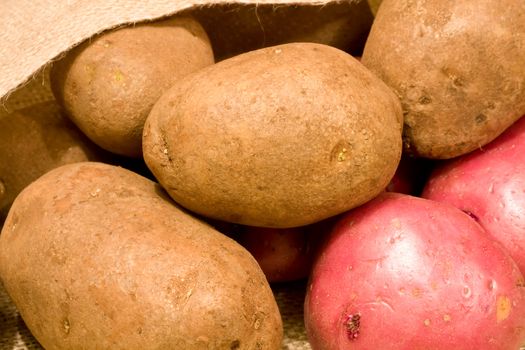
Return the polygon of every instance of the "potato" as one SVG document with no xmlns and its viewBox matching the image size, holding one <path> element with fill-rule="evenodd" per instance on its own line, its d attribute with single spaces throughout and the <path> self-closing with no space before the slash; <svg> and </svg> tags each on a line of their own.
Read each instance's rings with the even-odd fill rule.
<svg viewBox="0 0 525 350">
<path fill-rule="evenodd" d="M 305 321 L 308 337 L 313 349 L 391 350 L 398 349 L 466 350 L 517 349 L 525 340 L 525 294 L 523 277 L 515 263 L 504 249 L 496 242 L 468 215 L 449 205 L 400 194 L 386 193 L 345 215 L 324 244 L 314 264 L 305 300 Z"/>
<path fill-rule="evenodd" d="M 405 116 L 404 139 L 405 150 L 417 156 L 442 159 L 456 157 L 481 147 L 494 139 L 525 113 L 525 20 L 525 7 L 522 0 L 455 1 L 451 0 L 385 0 L 381 4 L 364 50 L 362 62 L 388 84 L 401 99 Z"/>
<path fill-rule="evenodd" d="M 313 42 L 332 46 L 354 54 L 362 53 L 365 41 L 373 20 L 373 15 L 366 1 L 351 1 L 349 2 L 334 2 L 325 4 L 321 6 L 303 5 L 294 5 L 276 6 L 272 4 L 229 4 L 218 6 L 202 6 L 192 11 L 192 15 L 202 24 L 209 36 L 217 60 L 222 60 L 246 52 L 266 47 L 293 42 Z"/>
<path fill-rule="evenodd" d="M 153 105 L 163 92 L 185 75 L 213 63 L 213 53 L 207 36 L 200 24 L 190 17 L 176 17 L 153 23 L 141 24 L 104 33 L 72 50 L 54 64 L 50 75 L 53 92 L 57 99 L 65 108 L 71 118 L 88 137 L 104 149 L 122 155 L 134 157 L 141 157 L 141 136 L 144 122 Z"/>
<path fill-rule="evenodd" d="M 308 234 L 305 227 L 289 228 L 283 229 L 252 227 L 246 227 L 236 240 L 252 254 L 263 271 L 267 279 L 270 283 L 292 281 L 306 278 L 309 275 L 313 253 L 313 249 L 310 247 Z"/>
<path fill-rule="evenodd" d="M 339 218 L 336 216 L 316 223 L 311 225 L 284 229 L 243 226 L 238 226 L 234 239 L 249 251 L 254 257 L 265 274 L 267 279 L 271 283 L 289 282 L 307 278 L 310 274 L 312 262 L 324 237 L 328 235 Z"/>
<path fill-rule="evenodd" d="M 281 228 L 307 225 L 342 212 L 370 200 L 385 188 L 396 170 L 401 151 L 401 109 L 398 100 L 388 88 L 356 60 L 340 50 L 320 44 L 294 43 L 257 50 L 226 60 L 183 78 L 158 100 L 144 126 L 143 144 L 145 163 L 174 200 L 190 210 L 212 218 L 253 226 Z"/>
<path fill-rule="evenodd" d="M 79 163 L 61 167 L 48 173 L 26 188 L 15 201 L 0 236 L 0 278 L 31 332 L 45 349 L 280 349 L 282 330 L 280 315 L 275 300 L 262 272 L 251 255 L 237 243 L 180 210 L 172 203 L 157 184 L 127 170 L 99 163 Z"/>
<path fill-rule="evenodd" d="M 434 171 L 426 186 L 422 195 L 426 198 L 451 204 L 470 214 L 474 218 L 497 240 L 508 250 L 522 272 L 525 273 L 525 118 L 522 118 L 498 138 L 481 149 L 459 158 L 446 162 Z"/>
<path fill-rule="evenodd" d="M 88 140 L 68 119 L 64 117 L 58 105 L 53 101 L 49 101 L 31 106 L 0 117 L 0 227 L 13 201 L 23 188 L 51 169 L 70 163 L 102 159 L 103 155 L 100 149 Z"/>
</svg>

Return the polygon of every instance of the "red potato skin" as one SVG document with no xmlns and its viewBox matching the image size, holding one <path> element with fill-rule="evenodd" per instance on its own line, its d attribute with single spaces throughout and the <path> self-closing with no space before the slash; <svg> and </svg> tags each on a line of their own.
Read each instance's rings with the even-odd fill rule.
<svg viewBox="0 0 525 350">
<path fill-rule="evenodd" d="M 447 162 L 435 170 L 425 187 L 422 196 L 437 201 L 448 203 L 471 214 L 486 230 L 508 250 L 522 272 L 525 272 L 525 118 L 522 118 L 493 142 L 484 147 L 467 155 Z"/>
<path fill-rule="evenodd" d="M 507 253 L 468 215 L 449 205 L 396 193 L 384 193 L 375 199 L 343 216 L 328 238 L 314 264 L 307 291 L 305 303 L 305 322 L 308 338 L 314 350 L 363 349 L 429 350 L 518 349 L 525 339 L 525 294 L 523 278 L 516 265 Z"/>
<path fill-rule="evenodd" d="M 300 227 L 283 229 L 256 227 L 250 226 L 237 226 L 236 235 L 232 237 L 251 253 L 256 260 L 270 283 L 289 282 L 307 278 L 310 273 L 313 260 L 324 238 L 328 236 L 339 216 L 337 216 L 309 225 Z"/>
<path fill-rule="evenodd" d="M 304 227 L 281 229 L 254 227 L 246 227 L 246 229 L 238 238 L 238 242 L 248 250 L 254 257 L 265 274 L 268 282 L 283 282 L 297 280 L 306 278 L 309 273 L 312 260 L 312 251 L 309 246 L 308 237 Z"/>
</svg>

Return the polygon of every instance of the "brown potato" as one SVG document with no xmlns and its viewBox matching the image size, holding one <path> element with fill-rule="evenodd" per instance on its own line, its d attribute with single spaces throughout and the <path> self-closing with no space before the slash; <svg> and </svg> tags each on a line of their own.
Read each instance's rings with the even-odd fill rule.
<svg viewBox="0 0 525 350">
<path fill-rule="evenodd" d="M 400 158 L 402 117 L 399 101 L 388 87 L 351 56 L 337 49 L 320 44 L 296 43 L 266 48 L 237 56 L 187 76 L 161 97 L 145 123 L 143 143 L 145 161 L 159 181 L 175 201 L 193 211 L 213 218 L 252 226 L 275 227 L 289 227 L 306 225 L 353 208 L 371 199 L 385 188 L 395 171 Z"/>
<path fill-rule="evenodd" d="M 317 6 L 311 5 L 295 5 L 275 6 L 275 4 L 229 4 L 213 6 L 205 6 L 192 10 L 192 14 L 198 19 L 208 33 L 212 44 L 216 59 L 221 60 L 246 52 L 270 46 L 293 42 L 315 42 L 339 48 L 353 54 L 361 54 L 365 41 L 373 20 L 373 15 L 366 1 L 345 1 L 329 3 Z"/>
<path fill-rule="evenodd" d="M 64 117 L 58 105 L 53 100 L 31 106 L 0 117 L 0 225 L 4 220 L 11 205 L 16 196 L 28 185 L 42 175 L 52 169 L 70 163 L 102 159 L 102 152 L 81 133 L 74 124 Z"/>
<path fill-rule="evenodd" d="M 405 117 L 404 138 L 406 151 L 421 157 L 444 159 L 459 156 L 481 147 L 493 140 L 515 121 L 525 113 L 525 7 L 522 0 L 455 1 L 451 0 L 383 0 L 365 47 L 362 62 L 386 82 L 401 99 Z"/>
<path fill-rule="evenodd" d="M 15 201 L 0 236 L 0 277 L 27 325 L 43 347 L 49 350 L 60 349 L 279 349 L 282 338 L 282 325 L 276 302 L 261 270 L 251 255 L 237 243 L 178 209 L 157 184 L 127 170 L 100 163 L 78 163 L 53 170 L 26 188 Z"/>
<path fill-rule="evenodd" d="M 141 136 L 144 122 L 151 108 L 161 94 L 184 75 L 214 63 L 212 50 L 207 36 L 200 24 L 190 17 L 175 17 L 163 21 L 122 28 L 99 35 L 67 53 L 65 57 L 55 63 L 51 72 L 51 81 L 53 92 L 57 99 L 65 108 L 71 118 L 85 134 L 102 148 L 118 154 L 135 157 L 141 156 Z"/>
</svg>

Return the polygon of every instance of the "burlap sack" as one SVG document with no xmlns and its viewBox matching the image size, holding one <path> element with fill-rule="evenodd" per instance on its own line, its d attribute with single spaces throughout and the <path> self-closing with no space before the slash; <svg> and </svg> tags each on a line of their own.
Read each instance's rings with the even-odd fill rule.
<svg viewBox="0 0 525 350">
<path fill-rule="evenodd" d="M 202 0 L 144 0 L 140 1 L 120 0 L 11 0 L 4 0 L 0 6 L 0 98 L 4 99 L 15 89 L 24 83 L 44 66 L 61 54 L 82 41 L 101 31 L 121 25 L 156 19 L 191 9 L 229 4 L 251 4 L 257 8 L 266 5 L 276 9 L 281 7 L 294 5 L 323 7 L 327 5 L 361 3 L 365 0 Z"/>
<path fill-rule="evenodd" d="M 352 51 L 352 47 L 361 47 L 373 17 L 365 0 L 132 0 L 2 0 L 0 6 L 0 115 L 37 103 L 51 99 L 48 78 L 49 63 L 76 45 L 102 31 L 122 25 L 155 19 L 190 10 L 203 24 L 209 32 L 219 59 L 231 56 L 241 52 L 286 41 L 301 41 L 303 34 L 314 40 Z M 282 349 L 310 349 L 304 330 L 302 310 L 305 288 L 304 282 L 274 286 L 274 291 L 283 317 L 285 336 Z M 0 283 L 0 349 L 41 349 L 24 324 Z M 323 20 L 329 17 L 334 19 L 331 24 L 325 26 Z M 290 35 L 286 28 L 301 34 Z M 295 22 L 288 19 L 293 13 Z M 239 27 L 244 28 L 242 33 L 237 32 Z"/>
</svg>

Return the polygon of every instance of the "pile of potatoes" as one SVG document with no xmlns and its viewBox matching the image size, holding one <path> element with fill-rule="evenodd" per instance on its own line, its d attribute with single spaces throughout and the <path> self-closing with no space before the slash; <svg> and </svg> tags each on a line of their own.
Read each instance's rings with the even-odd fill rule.
<svg viewBox="0 0 525 350">
<path fill-rule="evenodd" d="M 265 42 L 240 38 L 243 28 L 253 26 L 249 7 L 239 12 L 225 11 L 216 18 L 205 10 L 105 32 L 76 47 L 54 63 L 50 78 L 55 100 L 0 118 L 0 220 L 5 220 L 0 236 L 0 279 L 32 333 L 45 349 L 281 349 L 284 325 L 269 284 L 308 278 L 304 314 L 307 336 L 313 349 L 518 349 L 525 341 L 525 119 L 525 29 L 525 6 L 519 1 L 383 0 L 374 20 L 366 2 L 339 4 L 316 10 L 260 10 L 266 25 Z M 230 18 L 229 36 L 216 31 L 218 18 Z"/>
</svg>

